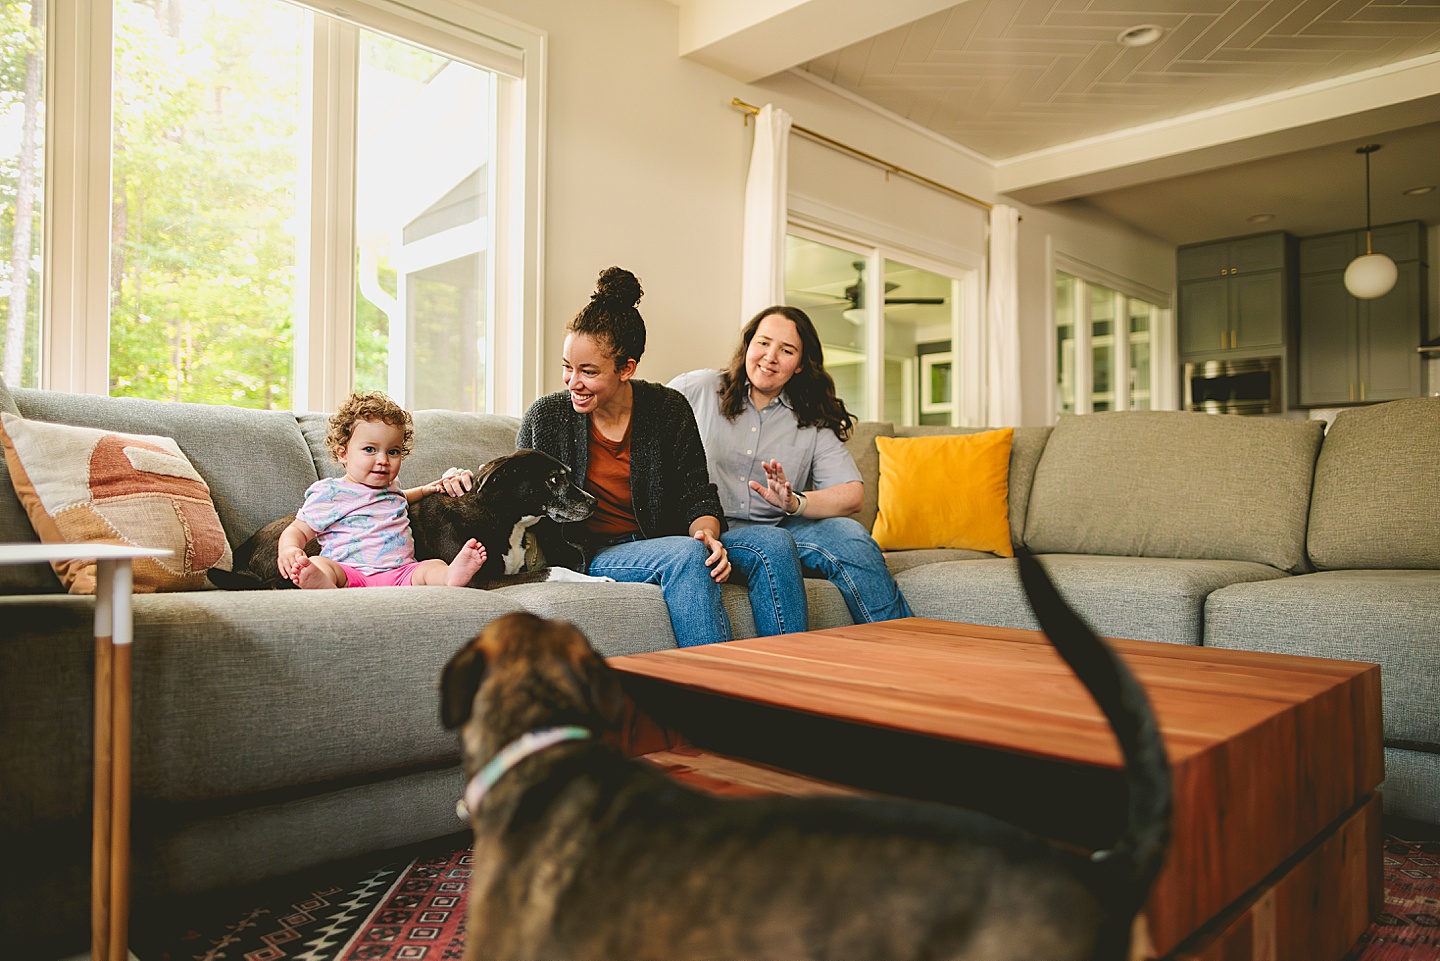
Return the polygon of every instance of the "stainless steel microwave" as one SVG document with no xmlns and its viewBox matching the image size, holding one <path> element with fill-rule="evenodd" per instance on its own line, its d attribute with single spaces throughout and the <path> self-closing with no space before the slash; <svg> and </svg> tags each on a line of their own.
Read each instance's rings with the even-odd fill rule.
<svg viewBox="0 0 1440 961">
<path fill-rule="evenodd" d="M 1275 414 L 1283 412 L 1281 359 L 1277 357 L 1187 362 L 1183 369 L 1183 406 L 1185 410 L 1214 413 L 1253 414 Z"/>
</svg>

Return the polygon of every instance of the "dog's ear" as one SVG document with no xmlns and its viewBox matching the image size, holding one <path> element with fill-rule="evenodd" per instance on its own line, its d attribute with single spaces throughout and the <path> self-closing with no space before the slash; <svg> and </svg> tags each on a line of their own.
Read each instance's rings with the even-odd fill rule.
<svg viewBox="0 0 1440 961">
<path fill-rule="evenodd" d="M 481 465 L 475 472 L 473 476 L 474 490 L 479 491 L 496 471 L 515 456 L 514 454 L 506 454 L 495 458 Z"/>
<path fill-rule="evenodd" d="M 457 728 L 470 719 L 476 694 L 483 679 L 486 668 L 485 655 L 477 638 L 463 647 L 452 657 L 443 670 L 440 681 L 441 697 L 441 722 L 448 731 Z"/>
</svg>

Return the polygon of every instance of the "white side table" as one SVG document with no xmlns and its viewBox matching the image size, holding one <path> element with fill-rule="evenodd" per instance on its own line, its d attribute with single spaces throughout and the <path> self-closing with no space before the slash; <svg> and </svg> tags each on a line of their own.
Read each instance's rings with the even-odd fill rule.
<svg viewBox="0 0 1440 961">
<path fill-rule="evenodd" d="M 0 544 L 0 564 L 47 563 L 53 561 L 94 559 L 98 562 L 94 627 L 95 659 L 94 811 L 92 853 L 92 961 L 124 961 L 128 956 L 128 918 L 130 873 L 131 723 L 133 614 L 132 609 L 132 562 L 135 558 L 169 556 L 173 551 L 124 545 L 82 544 Z"/>
</svg>

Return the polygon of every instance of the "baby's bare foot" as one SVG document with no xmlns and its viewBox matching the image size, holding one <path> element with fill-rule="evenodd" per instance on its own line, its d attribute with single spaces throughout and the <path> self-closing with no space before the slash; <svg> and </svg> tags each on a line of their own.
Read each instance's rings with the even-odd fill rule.
<svg viewBox="0 0 1440 961">
<path fill-rule="evenodd" d="M 306 556 L 297 562 L 293 578 L 294 582 L 300 589 L 332 589 L 337 587 L 330 575 L 313 562 L 310 557 Z"/>
<path fill-rule="evenodd" d="M 448 566 L 446 584 L 450 586 L 466 586 L 483 565 L 487 556 L 486 549 L 471 537 Z"/>
</svg>

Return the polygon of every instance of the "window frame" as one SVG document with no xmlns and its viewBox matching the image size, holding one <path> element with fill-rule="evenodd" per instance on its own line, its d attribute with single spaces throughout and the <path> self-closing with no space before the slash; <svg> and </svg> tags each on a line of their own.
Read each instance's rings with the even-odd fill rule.
<svg viewBox="0 0 1440 961">
<path fill-rule="evenodd" d="M 963 248 L 934 241 L 917 234 L 902 234 L 898 229 L 854 215 L 803 196 L 791 194 L 785 233 L 853 252 L 866 261 L 865 276 L 883 277 L 886 260 L 896 261 L 950 278 L 953 304 L 950 330 L 951 352 L 958 362 L 952 365 L 950 409 L 950 425 L 970 425 L 981 399 L 975 387 L 967 393 L 962 386 L 981 383 L 983 359 L 977 349 L 984 297 L 984 260 Z M 870 298 L 867 306 L 865 353 L 867 360 L 865 380 L 866 405 L 874 420 L 884 419 L 884 307 L 882 299 Z M 911 381 L 903 386 L 908 411 L 914 398 L 920 363 L 906 370 Z M 913 414 L 925 413 L 917 403 Z"/>
<path fill-rule="evenodd" d="M 1090 286 L 1104 287 L 1115 293 L 1115 332 L 1123 327 L 1125 336 L 1115 342 L 1114 410 L 1130 410 L 1129 373 L 1131 365 L 1128 299 L 1142 300 L 1154 307 L 1149 334 L 1151 361 L 1150 410 L 1178 410 L 1178 361 L 1173 308 L 1169 294 L 1115 274 L 1063 253 L 1051 250 L 1049 280 L 1046 288 L 1048 328 L 1046 340 L 1048 355 L 1047 405 L 1048 423 L 1055 424 L 1059 414 L 1057 392 L 1060 361 L 1055 333 L 1057 325 L 1055 289 L 1060 273 L 1080 280 L 1081 288 L 1075 304 L 1075 414 L 1093 414 L 1093 362 L 1092 321 L 1088 291 Z"/>
<path fill-rule="evenodd" d="M 334 410 L 353 385 L 355 286 L 353 193 L 355 84 L 343 78 L 358 58 L 359 26 L 379 31 L 495 73 L 496 162 L 491 165 L 491 232 L 494 256 L 487 259 L 489 303 L 485 410 L 518 415 L 526 398 L 537 395 L 542 380 L 544 135 L 547 40 L 545 32 L 456 0 L 427 0 L 424 12 L 401 0 L 342 0 L 341 5 L 291 0 L 324 16 L 315 18 L 313 83 L 318 97 L 340 89 L 346 101 L 314 114 L 309 148 L 316 157 L 302 187 L 301 210 L 308 204 L 312 230 L 299 247 L 297 265 L 309 279 L 304 316 L 297 311 L 293 407 L 298 410 Z M 39 383 L 42 388 L 74 393 L 109 394 L 112 4 L 90 0 L 44 0 L 47 5 L 43 252 Z"/>
</svg>

